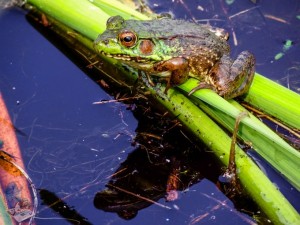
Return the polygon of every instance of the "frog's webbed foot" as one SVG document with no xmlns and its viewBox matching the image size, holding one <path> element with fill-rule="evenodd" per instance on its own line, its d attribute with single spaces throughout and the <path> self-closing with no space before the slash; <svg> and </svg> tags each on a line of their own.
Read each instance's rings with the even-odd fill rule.
<svg viewBox="0 0 300 225">
<path fill-rule="evenodd" d="M 238 180 L 236 165 L 235 158 L 236 153 L 235 148 L 236 148 L 237 138 L 239 127 L 241 120 L 248 116 L 248 111 L 244 111 L 240 113 L 239 114 L 236 118 L 233 132 L 232 137 L 230 149 L 228 166 L 225 172 L 219 177 L 219 181 L 224 184 L 224 185 L 229 187 L 229 192 L 232 191 L 236 192 L 235 193 L 230 193 L 234 195 L 237 192 L 240 192 L 241 188 L 239 185 Z"/>
<path fill-rule="evenodd" d="M 249 89 L 253 80 L 255 71 L 255 58 L 251 53 L 247 51 L 242 51 L 244 52 L 240 53 L 236 60 L 232 63 L 228 56 L 223 56 L 220 61 L 217 71 L 215 75 L 216 85 L 218 88 L 218 94 L 226 98 L 233 98 L 245 94 Z"/>
</svg>

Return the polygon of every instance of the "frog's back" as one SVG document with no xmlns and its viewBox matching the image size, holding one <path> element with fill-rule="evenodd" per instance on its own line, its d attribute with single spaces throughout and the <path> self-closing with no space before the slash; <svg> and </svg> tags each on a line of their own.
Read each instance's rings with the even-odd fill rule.
<svg viewBox="0 0 300 225">
<path fill-rule="evenodd" d="M 208 29 L 208 25 L 198 24 L 191 22 L 180 20 L 169 19 L 165 18 L 166 19 L 160 19 L 144 21 L 132 20 L 127 20 L 125 27 L 130 30 L 134 30 L 139 36 L 139 38 L 149 38 L 150 33 L 152 37 L 160 38 L 162 39 L 167 38 L 180 37 L 180 36 L 188 38 L 188 37 L 202 39 L 209 39 L 207 38 L 215 39 L 218 41 L 225 41 L 218 37 L 212 32 Z"/>
<path fill-rule="evenodd" d="M 183 51 L 190 55 L 194 53 L 200 54 L 195 52 L 197 51 L 205 49 L 205 54 L 209 52 L 219 55 L 229 52 L 229 46 L 227 42 L 224 38 L 219 37 L 214 33 L 208 29 L 209 27 L 208 25 L 198 24 L 182 20 L 178 20 L 163 18 L 165 19 L 159 19 L 146 21 L 130 20 L 126 20 L 126 29 L 133 30 L 137 33 L 140 39 L 145 39 L 152 38 L 150 39 L 171 40 L 175 40 L 179 41 Z M 169 41 L 168 44 L 172 44 Z"/>
</svg>

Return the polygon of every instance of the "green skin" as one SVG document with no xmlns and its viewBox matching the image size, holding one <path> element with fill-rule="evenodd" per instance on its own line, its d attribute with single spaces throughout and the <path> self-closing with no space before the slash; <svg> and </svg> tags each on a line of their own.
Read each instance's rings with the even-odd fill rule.
<svg viewBox="0 0 300 225">
<path fill-rule="evenodd" d="M 255 68 L 255 59 L 253 55 L 247 51 L 240 53 L 236 59 L 232 60 L 229 56 L 230 48 L 227 42 L 228 36 L 222 29 L 214 28 L 207 25 L 202 25 L 180 20 L 175 20 L 167 18 L 146 21 L 132 20 L 125 20 L 119 16 L 115 16 L 108 19 L 106 31 L 100 35 L 94 43 L 95 50 L 100 54 L 120 60 L 124 63 L 146 73 L 149 79 L 149 83 L 154 85 L 150 77 L 153 75 L 161 77 L 167 80 L 166 92 L 170 87 L 179 85 L 183 83 L 190 77 L 196 78 L 200 81 L 198 86 L 192 90 L 189 94 L 201 88 L 208 88 L 212 89 L 225 98 L 233 98 L 244 94 L 248 91 L 253 79 Z"/>
</svg>

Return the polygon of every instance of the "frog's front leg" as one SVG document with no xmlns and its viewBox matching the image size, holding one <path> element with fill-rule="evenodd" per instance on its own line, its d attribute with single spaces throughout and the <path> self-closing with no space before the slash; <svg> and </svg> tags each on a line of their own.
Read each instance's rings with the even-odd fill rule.
<svg viewBox="0 0 300 225">
<path fill-rule="evenodd" d="M 145 75 L 146 73 L 146 77 L 149 84 L 153 87 L 155 86 L 155 85 L 151 78 L 150 74 L 146 72 Z M 139 78 L 142 77 L 142 72 L 139 70 L 138 72 Z"/>
<path fill-rule="evenodd" d="M 153 66 L 153 72 L 156 73 L 161 73 L 168 72 L 167 79 L 167 83 L 165 91 L 166 94 L 168 90 L 171 87 L 179 85 L 183 83 L 187 80 L 189 72 L 189 69 L 188 62 L 186 59 L 179 57 L 178 57 L 168 60 L 157 63 Z"/>
<path fill-rule="evenodd" d="M 219 63 L 213 68 L 209 76 L 212 83 L 219 95 L 224 97 L 228 99 L 236 97 L 245 94 L 249 89 L 251 85 L 254 76 L 255 70 L 255 58 L 251 53 L 247 51 L 243 51 L 243 52 L 239 54 L 236 60 L 232 62 L 232 61 L 229 57 L 225 55 L 221 58 Z"/>
</svg>

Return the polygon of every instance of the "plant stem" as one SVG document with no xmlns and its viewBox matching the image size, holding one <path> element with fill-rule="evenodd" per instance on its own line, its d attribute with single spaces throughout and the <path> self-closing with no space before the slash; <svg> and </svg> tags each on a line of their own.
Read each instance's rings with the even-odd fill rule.
<svg viewBox="0 0 300 225">
<path fill-rule="evenodd" d="M 300 95 L 265 77 L 257 73 L 256 74 L 252 86 L 249 91 L 244 100 L 250 104 L 263 111 L 284 122 L 294 128 L 300 129 Z"/>
</svg>

